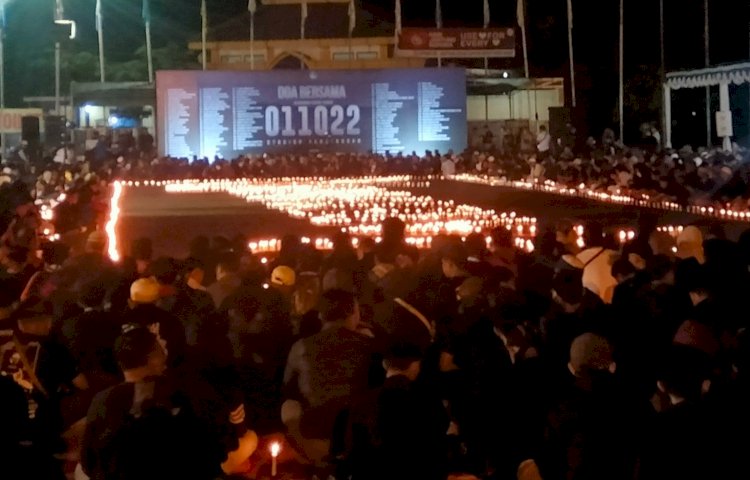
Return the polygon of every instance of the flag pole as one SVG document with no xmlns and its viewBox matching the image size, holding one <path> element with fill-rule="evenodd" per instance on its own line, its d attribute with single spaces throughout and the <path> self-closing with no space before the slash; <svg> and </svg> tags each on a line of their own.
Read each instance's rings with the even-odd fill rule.
<svg viewBox="0 0 750 480">
<path fill-rule="evenodd" d="M 402 26 L 402 22 L 401 13 L 402 13 L 401 2 L 400 0 L 396 0 L 394 8 L 394 19 L 395 21 L 394 38 L 396 45 L 396 49 L 398 46 L 399 37 L 400 35 Z"/>
<path fill-rule="evenodd" d="M 708 0 L 704 0 L 704 65 L 707 69 L 710 65 L 710 48 L 709 25 L 709 4 Z M 706 123 L 706 146 L 710 148 L 712 144 L 711 107 L 710 86 L 705 86 L 705 101 Z"/>
<path fill-rule="evenodd" d="M 145 23 L 146 45 L 147 55 L 148 73 L 149 83 L 153 83 L 154 81 L 153 61 L 152 54 L 151 33 L 150 24 L 150 20 Z"/>
<path fill-rule="evenodd" d="M 101 0 L 97 0 L 96 5 L 96 9 L 95 13 L 96 17 L 96 27 L 98 39 L 99 56 L 100 76 L 100 82 L 105 84 L 105 56 L 104 49 L 103 26 L 102 10 Z"/>
<path fill-rule="evenodd" d="M 207 68 L 207 11 L 206 0 L 202 0 L 201 7 L 201 17 L 202 21 L 201 30 L 202 57 L 202 69 L 205 71 Z"/>
<path fill-rule="evenodd" d="M 486 30 L 489 26 L 490 20 L 490 16 L 491 12 L 490 11 L 489 0 L 483 0 L 483 26 Z M 488 73 L 489 67 L 489 60 L 487 56 L 484 57 L 484 62 L 485 76 L 488 76 L 489 72 Z"/>
<path fill-rule="evenodd" d="M 348 27 L 348 35 L 349 59 L 352 63 L 354 60 L 352 41 L 353 30 L 354 30 L 356 23 L 356 12 L 354 0 L 350 0 L 348 7 L 348 18 L 349 22 Z"/>
<path fill-rule="evenodd" d="M 255 15 L 257 8 L 257 4 L 256 0 L 248 0 L 248 10 L 250 13 L 251 20 L 250 31 L 250 42 L 251 60 L 250 64 L 251 68 L 251 71 L 255 69 Z"/>
<path fill-rule="evenodd" d="M 575 78 L 574 59 L 573 36 L 573 11 L 572 0 L 567 0 L 568 33 L 569 64 L 570 70 L 571 96 L 571 103 L 572 107 L 576 108 L 576 95 Z"/>
<path fill-rule="evenodd" d="M 524 74 L 526 78 L 529 78 L 529 73 L 528 52 L 527 48 L 526 27 L 526 4 L 525 0 L 518 0 L 517 7 L 518 10 L 517 14 L 518 20 L 522 35 L 522 45 L 524 61 Z"/>
<path fill-rule="evenodd" d="M 660 37 L 660 79 L 662 95 L 665 95 L 666 66 L 665 61 L 665 41 L 664 37 L 665 33 L 664 2 L 664 0 L 659 0 Z M 665 109 L 662 107 L 661 122 L 662 146 L 666 146 L 666 134 L 667 130 Z M 662 105 L 664 105 L 664 101 L 662 101 Z"/>
<path fill-rule="evenodd" d="M 4 113 L 5 105 L 5 83 L 4 60 L 4 41 L 6 25 L 5 11 L 5 7 L 4 3 L 0 3 L 0 114 Z M 6 147 L 6 134 L 4 125 L 0 125 L 0 152 L 4 158 L 7 150 Z"/>
<path fill-rule="evenodd" d="M 255 66 L 255 50 L 254 46 L 255 40 L 255 21 L 254 16 L 255 18 L 255 14 L 252 10 L 250 14 L 251 15 L 250 38 L 251 62 L 251 70 L 254 70 Z"/>
<path fill-rule="evenodd" d="M 522 38 L 522 44 L 524 64 L 524 77 L 528 80 L 530 76 L 529 73 L 528 52 L 527 48 L 526 27 L 526 4 L 525 0 L 517 0 L 517 19 L 521 30 Z M 525 89 L 526 90 L 527 110 L 527 115 L 530 123 L 531 121 L 531 100 L 528 82 Z"/>
<path fill-rule="evenodd" d="M 442 19 L 442 15 L 441 0 L 435 0 L 435 16 L 436 28 L 441 29 L 443 28 Z M 442 52 L 438 50 L 438 67 L 441 68 L 442 66 Z"/>
<path fill-rule="evenodd" d="M 149 84 L 154 82 L 153 65 L 152 53 L 151 34 L 150 24 L 151 20 L 150 0 L 142 0 L 142 18 L 144 22 L 146 41 L 147 64 Z"/>
<path fill-rule="evenodd" d="M 619 3 L 619 87 L 618 94 L 619 116 L 619 135 L 620 141 L 624 143 L 624 0 L 620 0 Z"/>
<path fill-rule="evenodd" d="M 301 16 L 300 21 L 300 39 L 303 40 L 305 39 L 305 27 L 308 11 L 307 2 L 303 0 L 303 1 L 300 5 Z M 304 63 L 300 58 L 300 69 L 304 70 Z"/>
</svg>

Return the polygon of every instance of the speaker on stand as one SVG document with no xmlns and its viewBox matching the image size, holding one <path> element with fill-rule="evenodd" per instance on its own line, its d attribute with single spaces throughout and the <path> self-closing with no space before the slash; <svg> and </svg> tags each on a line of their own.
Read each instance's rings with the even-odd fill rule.
<svg viewBox="0 0 750 480">
<path fill-rule="evenodd" d="M 21 119 L 21 140 L 27 143 L 25 150 L 30 161 L 36 161 L 40 155 L 41 142 L 40 123 L 40 118 L 36 116 L 23 116 Z"/>
</svg>

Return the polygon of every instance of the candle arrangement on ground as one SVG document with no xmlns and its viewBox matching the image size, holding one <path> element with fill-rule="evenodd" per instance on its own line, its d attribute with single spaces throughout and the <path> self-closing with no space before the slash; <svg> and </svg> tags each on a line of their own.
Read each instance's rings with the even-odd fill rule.
<svg viewBox="0 0 750 480">
<path fill-rule="evenodd" d="M 635 191 L 622 191 L 618 189 L 607 192 L 591 188 L 582 183 L 574 187 L 562 185 L 549 180 L 541 181 L 513 181 L 503 177 L 495 177 L 471 174 L 458 174 L 445 179 L 459 182 L 534 191 L 570 197 L 578 197 L 609 204 L 626 205 L 665 211 L 683 212 L 710 218 L 732 221 L 750 221 L 750 210 L 741 210 L 733 209 L 728 206 L 724 208 L 710 206 L 690 205 L 686 206 L 652 197 L 646 193 Z M 141 186 L 164 187 L 192 185 L 195 189 L 206 192 L 213 191 L 223 191 L 221 185 L 239 182 L 255 184 L 262 184 L 270 181 L 283 183 L 290 182 L 304 183 L 310 181 L 337 181 L 323 178 L 310 178 L 288 177 L 275 179 L 248 179 L 238 180 L 220 179 L 200 180 L 196 179 L 184 180 L 145 180 L 120 182 L 125 186 Z M 444 178 L 440 176 L 418 176 L 402 175 L 398 176 L 349 178 L 339 180 L 345 182 L 359 182 L 365 185 L 379 185 L 394 188 L 424 188 L 429 186 L 431 181 Z"/>
<path fill-rule="evenodd" d="M 304 219 L 312 225 L 322 227 L 334 227 L 355 237 L 372 237 L 377 241 L 382 233 L 381 224 L 386 218 L 397 217 L 406 224 L 407 242 L 421 248 L 429 248 L 434 235 L 457 235 L 464 237 L 472 233 L 487 232 L 496 227 L 508 228 L 526 249 L 526 240 L 533 238 L 536 232 L 536 218 L 518 215 L 514 212 L 502 212 L 454 202 L 438 200 L 399 189 L 409 184 L 408 177 L 384 177 L 374 182 L 370 179 L 294 179 L 267 181 L 246 180 L 173 184 L 165 186 L 166 191 L 172 193 L 192 193 L 225 192 L 244 199 L 248 202 L 261 204 L 269 209 L 281 211 L 294 218 Z M 275 238 L 251 243 L 250 248 L 254 251 L 274 251 L 281 245 Z M 333 246 L 329 238 L 316 238 L 315 246 L 324 250 Z"/>
<path fill-rule="evenodd" d="M 410 191 L 428 188 L 434 177 L 403 176 L 365 177 L 335 179 L 319 177 L 301 178 L 274 178 L 149 181 L 113 182 L 108 221 L 105 230 L 109 239 L 109 256 L 115 261 L 119 260 L 117 225 L 120 214 L 119 203 L 126 187 L 163 188 L 167 193 L 186 194 L 225 193 L 308 222 L 311 226 L 328 228 L 329 233 L 313 237 L 302 237 L 302 241 L 320 250 L 333 249 L 332 228 L 350 234 L 355 248 L 363 238 L 371 238 L 378 242 L 382 233 L 381 224 L 385 218 L 398 217 L 406 224 L 406 243 L 421 249 L 430 248 L 436 235 L 456 235 L 463 238 L 474 233 L 488 234 L 495 227 L 505 228 L 512 232 L 514 244 L 519 249 L 532 253 L 537 232 L 537 218 L 510 212 L 502 212 L 447 200 L 439 200 Z M 560 188 L 548 182 L 540 185 L 522 182 L 507 182 L 500 179 L 464 175 L 455 177 L 455 180 L 537 190 L 564 195 L 582 195 L 581 190 Z M 646 199 L 595 193 L 588 197 L 593 200 L 654 208 L 676 209 L 678 205 L 650 205 Z M 253 252 L 272 256 L 281 249 L 281 241 L 278 237 L 249 239 L 247 248 Z M 750 219 L 750 214 L 720 209 L 691 207 L 682 210 L 713 217 L 737 220 Z M 611 232 L 622 246 L 636 238 L 636 231 L 629 227 L 619 228 Z M 675 240 L 684 227 L 671 225 L 659 227 L 659 231 L 667 233 Z M 583 226 L 575 225 L 579 247 L 584 248 Z M 52 210 L 43 208 L 42 217 L 52 217 Z M 53 239 L 58 236 L 51 230 L 44 233 Z M 487 236 L 488 247 L 492 240 Z"/>
</svg>

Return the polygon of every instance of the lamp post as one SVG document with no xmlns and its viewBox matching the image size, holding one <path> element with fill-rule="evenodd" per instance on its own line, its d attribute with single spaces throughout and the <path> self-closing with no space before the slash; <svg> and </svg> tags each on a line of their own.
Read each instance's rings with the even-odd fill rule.
<svg viewBox="0 0 750 480">
<path fill-rule="evenodd" d="M 61 45 L 58 39 L 55 44 L 55 113 L 60 116 L 60 87 L 61 65 Z M 58 25 L 69 26 L 69 38 L 73 40 L 76 36 L 76 25 L 75 21 L 64 18 L 64 13 L 62 0 L 55 0 L 55 10 L 54 23 Z"/>
<path fill-rule="evenodd" d="M 0 113 L 4 113 L 5 105 L 5 90 L 4 57 L 4 41 L 6 26 L 5 8 L 6 6 L 7 0 L 0 0 Z M 0 152 L 4 157 L 6 150 L 6 134 L 4 126 L 0 126 Z"/>
</svg>

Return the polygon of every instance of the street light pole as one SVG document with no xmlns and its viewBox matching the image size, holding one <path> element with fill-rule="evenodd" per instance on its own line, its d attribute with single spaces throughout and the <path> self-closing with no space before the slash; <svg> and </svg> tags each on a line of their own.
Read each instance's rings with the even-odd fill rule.
<svg viewBox="0 0 750 480">
<path fill-rule="evenodd" d="M 55 114 L 60 116 L 60 72 L 61 68 L 60 51 L 61 47 L 59 39 L 55 43 Z M 55 0 L 54 23 L 60 25 L 64 18 L 64 8 L 62 0 Z"/>
<path fill-rule="evenodd" d="M 61 72 L 61 46 L 59 41 L 55 43 L 55 114 L 59 116 L 60 114 L 60 94 Z"/>
<path fill-rule="evenodd" d="M 5 105 L 4 64 L 4 40 L 5 32 L 4 23 L 0 27 L 0 113 L 4 114 Z M 4 158 L 6 150 L 6 134 L 4 125 L 0 125 L 0 152 Z M 4 5 L 0 5 L 3 10 L 3 22 L 4 20 Z"/>
<path fill-rule="evenodd" d="M 61 44 L 58 39 L 55 43 L 55 111 L 56 115 L 61 115 L 60 106 L 60 96 L 61 56 Z M 62 0 L 56 0 L 55 6 L 56 4 L 54 22 L 57 25 L 65 25 L 69 30 L 69 39 L 74 39 L 76 36 L 76 23 L 75 21 L 64 18 L 64 12 L 62 2 Z"/>
<path fill-rule="evenodd" d="M 619 87 L 618 94 L 619 116 L 619 135 L 620 141 L 624 143 L 624 0 L 620 0 L 619 7 Z"/>
<path fill-rule="evenodd" d="M 0 112 L 4 114 L 5 106 L 5 85 L 4 62 L 4 42 L 6 26 L 5 7 L 5 0 L 0 0 Z M 4 158 L 7 149 L 6 142 L 6 134 L 4 126 L 0 125 L 0 152 Z"/>
</svg>

